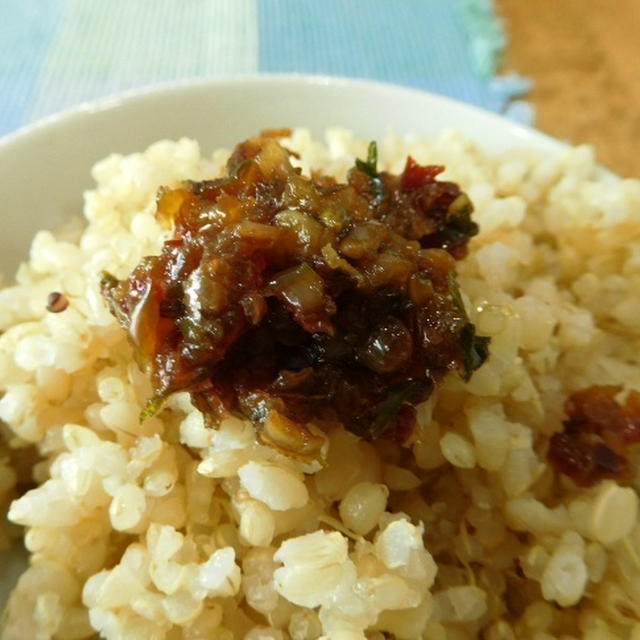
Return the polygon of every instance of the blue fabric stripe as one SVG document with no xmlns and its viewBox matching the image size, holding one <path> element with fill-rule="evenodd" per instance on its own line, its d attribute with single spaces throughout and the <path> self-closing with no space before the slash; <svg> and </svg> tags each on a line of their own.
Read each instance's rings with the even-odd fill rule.
<svg viewBox="0 0 640 640">
<path fill-rule="evenodd" d="M 0 0 L 0 14 L 3 18 L 0 22 L 0 135 L 12 130 L 21 125 L 32 105 L 39 83 L 42 69 L 51 43 L 63 17 L 64 2 L 50 0 Z"/>
<path fill-rule="evenodd" d="M 29 117 L 40 117 L 86 100 L 155 82 L 238 73 L 255 73 L 257 69 L 257 19 L 256 0 L 114 0 L 104 2 L 93 0 L 54 0 L 64 3 L 66 8 L 64 18 L 51 45 Z"/>
<path fill-rule="evenodd" d="M 260 71 L 318 73 L 383 80 L 431 90 L 493 110 L 501 110 L 505 98 L 492 91 L 488 84 L 478 77 L 470 52 L 465 32 L 453 3 L 435 0 L 324 0 L 261 0 L 258 4 L 259 61 Z"/>
</svg>

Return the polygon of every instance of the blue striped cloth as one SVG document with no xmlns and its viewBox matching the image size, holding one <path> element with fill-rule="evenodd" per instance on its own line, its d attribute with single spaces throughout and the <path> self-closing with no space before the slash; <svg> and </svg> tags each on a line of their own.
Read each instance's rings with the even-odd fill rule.
<svg viewBox="0 0 640 640">
<path fill-rule="evenodd" d="M 265 72 L 316 73 L 375 79 L 431 90 L 496 111 L 502 111 L 511 95 L 525 87 L 518 79 L 492 79 L 505 36 L 488 0 L 57 0 L 0 0 L 0 136 L 43 116 L 84 101 L 164 81 Z"/>
</svg>

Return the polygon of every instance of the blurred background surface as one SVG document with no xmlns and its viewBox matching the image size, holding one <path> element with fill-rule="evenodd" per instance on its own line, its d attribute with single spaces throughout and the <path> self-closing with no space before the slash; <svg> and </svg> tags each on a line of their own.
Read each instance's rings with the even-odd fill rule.
<svg viewBox="0 0 640 640">
<path fill-rule="evenodd" d="M 496 7 L 503 20 L 508 40 L 504 58 L 504 69 L 515 70 L 532 78 L 532 88 L 527 97 L 536 109 L 535 126 L 556 137 L 576 143 L 589 143 L 595 145 L 600 161 L 623 175 L 640 176 L 640 0 L 497 0 Z"/>
</svg>

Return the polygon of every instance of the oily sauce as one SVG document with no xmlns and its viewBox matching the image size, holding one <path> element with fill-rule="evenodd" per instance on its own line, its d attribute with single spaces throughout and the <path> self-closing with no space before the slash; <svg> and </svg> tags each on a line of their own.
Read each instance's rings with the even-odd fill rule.
<svg viewBox="0 0 640 640">
<path fill-rule="evenodd" d="M 628 446 L 640 442 L 640 393 L 631 390 L 623 403 L 617 401 L 616 396 L 622 391 L 621 387 L 610 385 L 596 385 L 571 394 L 565 404 L 566 419 L 563 431 L 552 435 L 547 457 L 557 470 L 573 479 L 580 486 L 590 486 L 602 479 L 609 478 L 622 482 L 631 480 L 633 471 L 628 456 Z"/>
<path fill-rule="evenodd" d="M 188 390 L 199 408 L 215 416 L 233 410 L 251 418 L 262 440 L 289 454 L 305 458 L 316 457 L 322 441 L 310 426 L 314 421 L 337 420 L 364 438 L 393 437 L 403 441 L 410 437 L 415 421 L 414 404 L 427 398 L 441 377 L 453 368 L 467 378 L 487 358 L 488 338 L 478 337 L 465 312 L 455 281 L 455 261 L 465 256 L 468 239 L 478 231 L 471 218 L 472 204 L 455 183 L 436 180 L 443 167 L 419 165 L 409 157 L 402 175 L 378 172 L 375 143 L 370 146 L 367 160 L 357 160 L 344 184 L 319 173 L 307 178 L 291 164 L 291 154 L 271 135 L 248 139 L 236 147 L 228 163 L 227 177 L 190 183 L 158 192 L 157 215 L 175 231 L 158 256 L 145 257 L 125 281 L 105 273 L 101 287 L 114 315 L 128 331 L 140 365 L 150 372 L 155 395 L 148 408 L 151 413 L 173 391 Z"/>
</svg>

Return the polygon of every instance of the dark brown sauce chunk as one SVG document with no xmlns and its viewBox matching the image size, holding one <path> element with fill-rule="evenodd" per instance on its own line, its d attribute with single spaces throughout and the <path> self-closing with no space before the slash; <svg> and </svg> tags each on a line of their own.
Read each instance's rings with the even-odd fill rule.
<svg viewBox="0 0 640 640">
<path fill-rule="evenodd" d="M 59 313 L 65 310 L 68 306 L 69 302 L 65 295 L 59 292 L 55 291 L 50 293 L 47 297 L 46 308 L 48 312 L 55 313 Z"/>
<path fill-rule="evenodd" d="M 632 471 L 628 458 L 628 446 L 640 442 L 640 393 L 633 391 L 628 394 L 623 404 L 618 402 L 615 397 L 622 389 L 616 386 L 600 386 L 596 385 L 571 394 L 564 405 L 568 418 L 564 423 L 564 430 L 552 436 L 547 457 L 557 470 L 573 479 L 580 486 L 590 486 L 605 478 L 615 479 L 620 482 L 626 482 L 631 479 Z"/>
<path fill-rule="evenodd" d="M 339 420 L 349 429 L 365 437 L 391 436 L 407 439 L 414 421 L 413 405 L 429 396 L 438 380 L 452 368 L 467 377 L 486 359 L 488 338 L 478 338 L 465 313 L 454 279 L 455 260 L 466 255 L 466 243 L 478 230 L 470 218 L 472 205 L 456 184 L 435 179 L 443 167 L 421 167 L 409 157 L 403 174 L 396 176 L 377 171 L 375 145 L 371 144 L 367 161 L 358 160 L 344 185 L 324 176 L 305 177 L 290 164 L 290 153 L 273 138 L 262 136 L 238 145 L 229 160 L 228 176 L 159 191 L 158 216 L 174 226 L 174 234 L 158 256 L 144 258 L 127 279 L 121 282 L 105 273 L 102 290 L 115 316 L 128 331 L 140 364 L 149 371 L 156 396 L 151 406 L 174 391 L 189 390 L 198 406 L 210 414 L 236 410 L 251 418 L 263 440 L 290 454 L 306 458 L 316 457 L 321 440 L 305 426 L 313 419 Z"/>
</svg>

